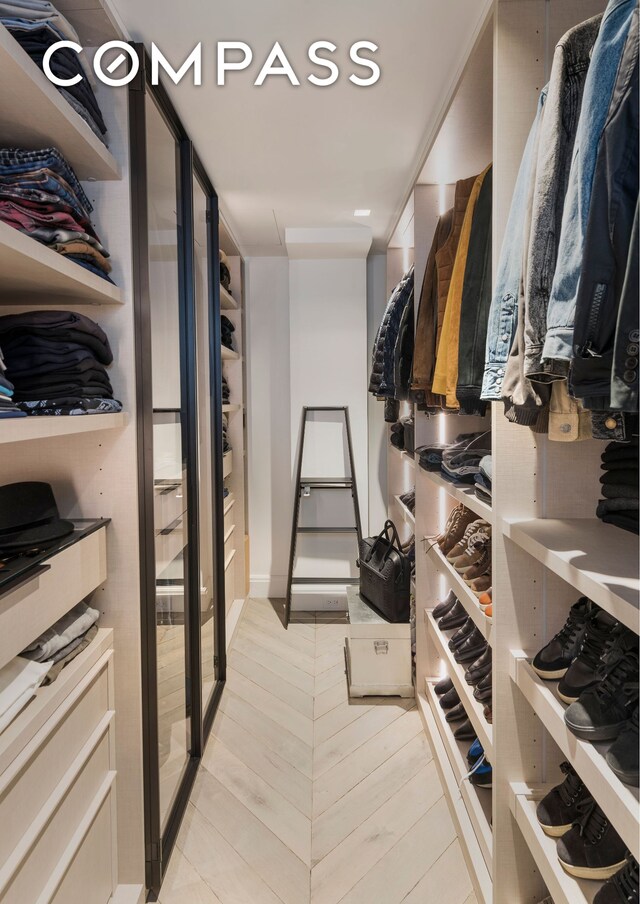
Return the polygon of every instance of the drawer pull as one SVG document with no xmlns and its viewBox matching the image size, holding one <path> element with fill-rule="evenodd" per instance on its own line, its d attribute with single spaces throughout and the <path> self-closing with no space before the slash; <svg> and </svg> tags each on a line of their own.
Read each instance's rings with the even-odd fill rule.
<svg viewBox="0 0 640 904">
<path fill-rule="evenodd" d="M 51 565 L 47 564 L 37 566 L 26 574 L 17 575 L 4 586 L 0 592 L 0 599 L 12 592 L 29 583 L 34 581 L 47 571 L 51 570 Z"/>
<path fill-rule="evenodd" d="M 389 649 L 389 645 L 388 641 L 384 640 L 374 641 L 374 648 L 376 655 L 387 654 Z"/>
</svg>

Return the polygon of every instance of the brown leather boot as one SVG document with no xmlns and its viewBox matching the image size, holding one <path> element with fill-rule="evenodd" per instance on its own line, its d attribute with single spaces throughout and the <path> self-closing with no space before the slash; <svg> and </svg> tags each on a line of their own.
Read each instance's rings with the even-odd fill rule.
<svg viewBox="0 0 640 904">
<path fill-rule="evenodd" d="M 477 516 L 472 511 L 462 504 L 459 504 L 452 512 L 442 533 L 438 536 L 436 540 L 441 550 L 445 555 L 459 543 L 470 523 L 476 520 Z"/>
</svg>

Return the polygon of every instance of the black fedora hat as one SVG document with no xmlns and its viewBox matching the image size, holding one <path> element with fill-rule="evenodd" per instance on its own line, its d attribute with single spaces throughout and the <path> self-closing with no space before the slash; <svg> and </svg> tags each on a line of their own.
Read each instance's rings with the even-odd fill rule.
<svg viewBox="0 0 640 904">
<path fill-rule="evenodd" d="M 0 486 L 0 551 L 16 551 L 48 545 L 70 534 L 74 529 L 73 523 L 60 518 L 51 486 L 43 482 L 20 482 Z"/>
</svg>

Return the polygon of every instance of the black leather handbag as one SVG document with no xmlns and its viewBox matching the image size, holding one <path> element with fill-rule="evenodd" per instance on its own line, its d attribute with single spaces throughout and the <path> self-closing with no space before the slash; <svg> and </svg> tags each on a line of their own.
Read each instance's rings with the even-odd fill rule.
<svg viewBox="0 0 640 904">
<path fill-rule="evenodd" d="M 392 520 L 387 520 L 383 529 L 377 537 L 362 539 L 359 548 L 360 590 L 361 595 L 384 616 L 391 622 L 408 622 L 410 613 L 410 585 L 411 563 L 402 550 L 397 530 Z"/>
</svg>

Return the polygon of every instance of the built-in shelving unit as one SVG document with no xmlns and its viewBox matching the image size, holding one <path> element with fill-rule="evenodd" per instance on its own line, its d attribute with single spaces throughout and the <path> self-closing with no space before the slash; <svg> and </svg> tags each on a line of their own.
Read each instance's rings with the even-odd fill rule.
<svg viewBox="0 0 640 904">
<path fill-rule="evenodd" d="M 463 504 L 479 516 L 491 522 L 492 512 L 491 506 L 481 499 L 476 495 L 472 486 L 460 484 L 455 484 L 441 476 L 439 472 L 428 471 L 419 467 L 417 470 L 420 476 L 417 480 L 428 480 L 438 489 L 458 502 Z"/>
<path fill-rule="evenodd" d="M 115 414 L 90 415 L 74 416 L 34 416 L 4 420 L 0 432 L 0 444 L 21 442 L 29 440 L 44 439 L 117 429 L 125 426 L 129 419 L 125 412 Z"/>
</svg>

